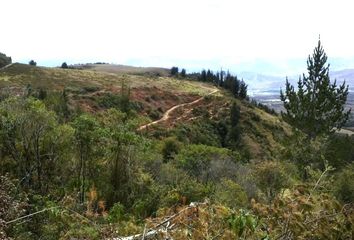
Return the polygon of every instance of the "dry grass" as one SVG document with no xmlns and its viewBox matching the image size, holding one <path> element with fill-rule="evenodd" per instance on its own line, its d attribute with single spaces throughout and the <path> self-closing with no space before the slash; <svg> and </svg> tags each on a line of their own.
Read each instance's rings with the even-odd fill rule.
<svg viewBox="0 0 354 240">
<path fill-rule="evenodd" d="M 109 73 L 120 74 L 137 75 L 158 76 L 162 76 L 166 77 L 170 74 L 170 70 L 165 68 L 147 67 L 135 67 L 123 65 L 107 64 L 88 64 L 79 66 L 89 70 L 100 72 Z"/>
<path fill-rule="evenodd" d="M 126 81 L 130 86 L 132 88 L 146 88 L 167 90 L 173 93 L 183 93 L 205 95 L 212 91 L 211 86 L 204 83 L 189 81 L 184 81 L 181 85 L 181 80 L 165 77 L 147 77 L 143 75 L 133 75 L 119 74 L 104 72 L 88 70 L 67 69 L 55 68 L 37 67 L 16 63 L 10 67 L 0 71 L 0 87 L 22 87 L 31 84 L 34 88 L 38 88 L 38 87 L 55 90 L 61 90 L 65 87 L 79 88 L 88 87 L 97 87 L 109 91 L 120 88 L 122 81 Z M 109 67 L 105 65 L 102 65 L 102 67 Z"/>
</svg>

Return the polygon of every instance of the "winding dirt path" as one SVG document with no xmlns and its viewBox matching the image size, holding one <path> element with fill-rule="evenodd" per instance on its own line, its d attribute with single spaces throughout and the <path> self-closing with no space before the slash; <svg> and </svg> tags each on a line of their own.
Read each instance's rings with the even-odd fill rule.
<svg viewBox="0 0 354 240">
<path fill-rule="evenodd" d="M 0 69 L 1 70 L 3 70 L 13 65 L 15 63 L 10 63 L 12 64 L 9 64 L 1 68 Z"/>
<path fill-rule="evenodd" d="M 140 131 L 143 130 L 149 127 L 150 126 L 154 125 L 167 120 L 170 118 L 170 114 L 177 109 L 185 106 L 189 106 L 197 103 L 201 101 L 205 96 L 198 98 L 198 99 L 188 103 L 185 103 L 174 106 L 165 112 L 162 118 L 158 120 L 152 122 L 141 126 L 136 130 Z M 220 90 L 216 89 L 206 95 L 211 95 L 216 93 Z"/>
</svg>

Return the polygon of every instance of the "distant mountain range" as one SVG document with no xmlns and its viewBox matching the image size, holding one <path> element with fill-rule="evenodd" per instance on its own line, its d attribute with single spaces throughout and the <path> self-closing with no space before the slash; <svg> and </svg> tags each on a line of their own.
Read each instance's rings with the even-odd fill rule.
<svg viewBox="0 0 354 240">
<path fill-rule="evenodd" d="M 285 81 L 286 77 L 272 76 L 260 74 L 249 72 L 244 72 L 237 75 L 245 80 L 249 87 L 248 92 L 250 97 L 267 106 L 274 109 L 278 112 L 283 111 L 283 104 L 280 100 L 280 89 L 284 89 L 285 85 Z M 334 71 L 330 71 L 330 75 L 331 81 L 337 80 L 337 83 L 340 84 L 345 80 L 349 87 L 349 94 L 347 100 L 346 107 L 354 109 L 354 69 L 343 69 L 345 70 Z M 299 76 L 291 76 L 287 79 L 296 87 Z M 354 114 L 352 114 L 351 120 L 347 123 L 346 127 L 354 127 Z"/>
<path fill-rule="evenodd" d="M 279 92 L 281 88 L 284 88 L 285 84 L 286 76 L 274 76 L 261 74 L 250 72 L 242 72 L 238 74 L 238 77 L 243 78 L 249 87 L 249 93 L 251 96 L 260 94 L 265 95 L 269 95 L 269 94 L 273 95 L 275 92 Z M 330 71 L 330 75 L 331 81 L 337 80 L 338 83 L 342 83 L 344 79 L 349 86 L 349 90 L 354 91 L 354 69 L 343 69 L 345 70 L 334 71 Z M 296 85 L 296 83 L 299 79 L 300 75 L 298 76 L 288 76 L 288 78 L 291 83 Z"/>
</svg>

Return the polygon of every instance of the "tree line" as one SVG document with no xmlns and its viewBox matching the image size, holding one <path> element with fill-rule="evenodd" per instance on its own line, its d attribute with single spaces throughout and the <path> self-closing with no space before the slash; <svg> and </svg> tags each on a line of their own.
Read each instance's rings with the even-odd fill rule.
<svg viewBox="0 0 354 240">
<path fill-rule="evenodd" d="M 193 73 L 187 74 L 184 68 L 179 73 L 179 68 L 174 66 L 170 71 L 170 75 L 174 77 L 186 78 L 187 77 L 198 81 L 210 83 L 214 84 L 216 86 L 221 87 L 231 92 L 235 98 L 244 99 L 248 100 L 247 91 L 248 86 L 243 79 L 239 79 L 236 75 L 231 74 L 229 71 L 225 71 L 221 70 L 214 73 L 211 69 L 206 70 L 204 69 L 200 72 Z"/>
</svg>

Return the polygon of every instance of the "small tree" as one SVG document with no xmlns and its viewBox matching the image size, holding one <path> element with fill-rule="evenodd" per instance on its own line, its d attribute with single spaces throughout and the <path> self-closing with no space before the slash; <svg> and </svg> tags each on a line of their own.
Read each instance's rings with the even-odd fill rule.
<svg viewBox="0 0 354 240">
<path fill-rule="evenodd" d="M 184 78 L 186 77 L 186 70 L 184 69 L 182 69 L 180 75 L 183 79 Z"/>
<path fill-rule="evenodd" d="M 34 66 L 38 65 L 37 64 L 34 60 L 30 60 L 32 61 L 29 61 L 29 65 Z"/>
<path fill-rule="evenodd" d="M 178 67 L 172 67 L 170 72 L 172 76 L 174 76 L 178 75 L 179 70 Z"/>
<path fill-rule="evenodd" d="M 281 101 L 283 102 L 286 113 L 282 112 L 283 118 L 292 125 L 306 133 L 309 139 L 313 139 L 320 134 L 328 134 L 333 132 L 335 128 L 339 129 L 345 124 L 348 119 L 350 114 L 350 110 L 344 112 L 344 106 L 346 102 L 348 93 L 348 87 L 344 83 L 337 88 L 336 80 L 331 84 L 329 74 L 329 65 L 326 65 L 327 57 L 319 39 L 318 45 L 314 50 L 313 55 L 308 58 L 307 62 L 308 76 L 303 75 L 302 79 L 300 78 L 298 82 L 298 87 L 297 91 L 289 82 L 286 78 L 286 87 L 285 92 L 281 91 Z"/>
<path fill-rule="evenodd" d="M 66 62 L 63 62 L 61 66 L 61 68 L 66 69 L 68 68 L 68 66 Z"/>
<path fill-rule="evenodd" d="M 248 87 L 246 83 L 242 80 L 241 81 L 239 87 L 240 87 L 239 92 L 239 96 L 242 100 L 243 99 L 247 98 L 247 87 Z"/>
<path fill-rule="evenodd" d="M 230 114 L 231 126 L 233 127 L 237 127 L 240 119 L 240 107 L 236 104 L 238 103 L 234 102 L 233 103 L 230 110 Z"/>
</svg>

